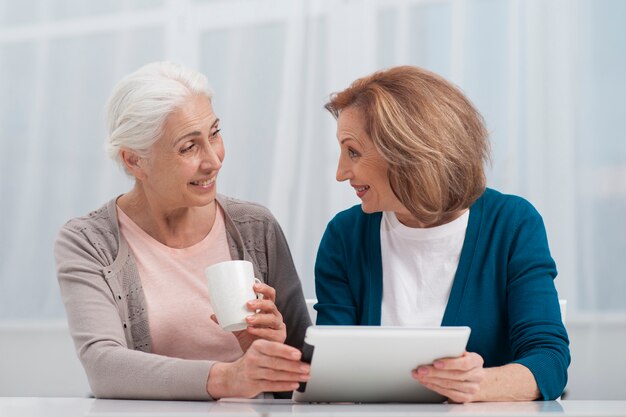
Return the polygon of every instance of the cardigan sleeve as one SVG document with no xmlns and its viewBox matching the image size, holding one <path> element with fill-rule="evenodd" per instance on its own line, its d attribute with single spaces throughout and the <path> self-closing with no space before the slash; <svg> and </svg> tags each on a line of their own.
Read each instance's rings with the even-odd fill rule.
<svg viewBox="0 0 626 417">
<path fill-rule="evenodd" d="M 346 250 L 343 231 L 337 215 L 328 225 L 319 246 L 315 266 L 315 285 L 318 302 L 315 307 L 317 314 L 316 325 L 358 325 L 357 306 L 353 293 L 348 275 L 348 254 Z"/>
<path fill-rule="evenodd" d="M 270 229 L 268 246 L 268 282 L 276 291 L 276 306 L 281 313 L 287 329 L 287 336 L 285 343 L 298 349 L 302 349 L 306 329 L 312 324 L 305 301 L 300 280 L 293 262 L 292 256 L 285 237 L 279 223 L 272 217 L 272 225 Z"/>
<path fill-rule="evenodd" d="M 570 363 L 569 340 L 560 315 L 557 293 L 553 281 L 557 273 L 555 264 L 550 254 L 545 228 L 541 216 L 528 202 L 522 200 L 518 207 L 520 212 L 510 248 L 508 265 L 507 298 L 511 347 L 514 361 L 527 367 L 533 374 L 543 399 L 548 400 L 554 399 L 561 395 L 567 382 L 567 369 Z"/>
<path fill-rule="evenodd" d="M 58 279 L 72 337 L 94 395 L 98 398 L 192 400 L 211 399 L 206 390 L 207 377 L 214 362 L 202 360 L 184 360 L 134 350 L 128 346 L 124 331 L 125 321 L 123 313 L 121 290 L 113 285 L 114 278 L 105 277 L 104 269 L 108 264 L 102 248 L 85 235 L 85 229 L 77 226 L 66 225 L 61 231 L 55 244 Z M 113 296 L 117 291 L 118 297 Z"/>
</svg>

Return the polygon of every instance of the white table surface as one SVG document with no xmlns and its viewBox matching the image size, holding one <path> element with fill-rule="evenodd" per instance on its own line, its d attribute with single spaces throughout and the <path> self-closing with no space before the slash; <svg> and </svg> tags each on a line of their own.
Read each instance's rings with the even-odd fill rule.
<svg viewBox="0 0 626 417">
<path fill-rule="evenodd" d="M 282 402 L 271 403 L 247 402 L 222 402 L 147 401 L 129 400 L 107 400 L 83 398 L 52 398 L 0 397 L 0 417 L 23 417 L 122 416 L 136 417 L 151 416 L 204 416 L 208 415 L 221 416 L 283 416 L 290 415 L 350 417 L 355 416 L 391 416 L 395 417 L 456 416 L 513 416 L 517 417 L 545 415 L 554 416 L 626 416 L 626 401 L 565 401 L 502 403 L 479 403 L 462 405 L 450 404 L 298 404 Z"/>
</svg>

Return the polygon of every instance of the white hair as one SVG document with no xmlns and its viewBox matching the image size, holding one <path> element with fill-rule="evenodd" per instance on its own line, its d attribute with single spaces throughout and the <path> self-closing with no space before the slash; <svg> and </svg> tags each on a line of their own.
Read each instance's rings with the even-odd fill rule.
<svg viewBox="0 0 626 417">
<path fill-rule="evenodd" d="M 213 95 L 206 77 L 201 73 L 171 62 L 154 62 L 146 65 L 126 76 L 115 86 L 106 106 L 108 134 L 105 146 L 107 154 L 116 161 L 127 171 L 120 156 L 120 149 L 125 148 L 134 151 L 142 157 L 147 156 L 152 145 L 161 137 L 166 118 L 189 98 L 196 95 L 205 95 L 210 101 Z"/>
</svg>

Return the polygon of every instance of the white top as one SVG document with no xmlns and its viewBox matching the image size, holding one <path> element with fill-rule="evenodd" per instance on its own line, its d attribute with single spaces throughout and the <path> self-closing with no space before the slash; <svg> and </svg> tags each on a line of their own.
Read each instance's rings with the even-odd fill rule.
<svg viewBox="0 0 626 417">
<path fill-rule="evenodd" d="M 383 212 L 380 231 L 383 278 L 383 292 L 381 314 L 381 324 L 385 326 L 402 326 L 423 327 L 440 326 L 458 265 L 468 223 L 469 209 L 463 215 L 449 223 L 431 228 L 411 228 L 400 223 L 394 212 Z"/>
</svg>

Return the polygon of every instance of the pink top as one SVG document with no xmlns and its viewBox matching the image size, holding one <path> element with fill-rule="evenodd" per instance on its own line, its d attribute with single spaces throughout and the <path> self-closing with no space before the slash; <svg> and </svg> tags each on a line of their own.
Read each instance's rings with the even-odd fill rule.
<svg viewBox="0 0 626 417">
<path fill-rule="evenodd" d="M 149 326 L 152 345 L 152 353 L 186 359 L 201 359 L 231 362 L 241 357 L 243 353 L 234 335 L 230 332 L 225 332 L 210 319 L 213 310 L 210 304 L 204 273 L 206 267 L 219 262 L 231 260 L 224 222 L 223 210 L 218 206 L 215 221 L 211 230 L 203 240 L 192 246 L 181 249 L 171 248 L 154 239 L 137 225 L 117 206 L 117 210 L 121 235 L 126 239 L 135 258 L 148 309 Z"/>
</svg>

